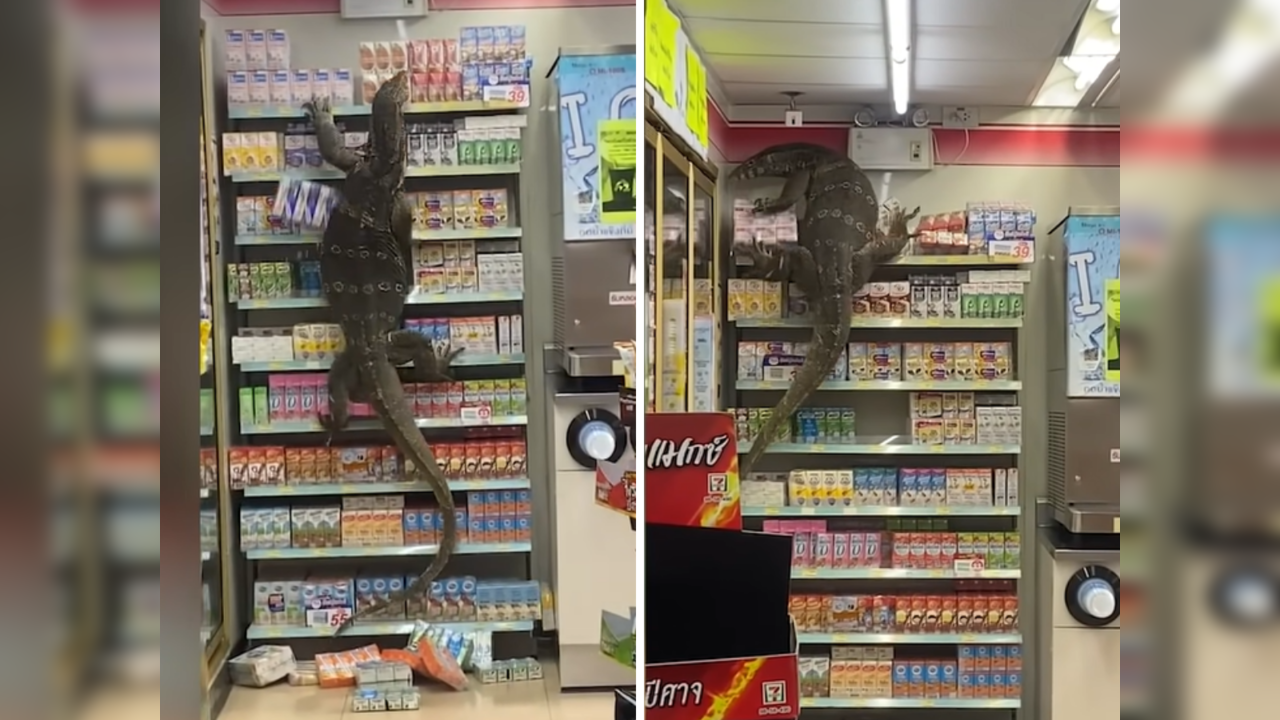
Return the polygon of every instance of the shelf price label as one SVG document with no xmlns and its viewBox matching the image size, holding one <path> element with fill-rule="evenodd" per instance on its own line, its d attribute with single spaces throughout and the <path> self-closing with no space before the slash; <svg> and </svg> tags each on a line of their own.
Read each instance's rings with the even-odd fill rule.
<svg viewBox="0 0 1280 720">
<path fill-rule="evenodd" d="M 1034 258 L 1034 242 L 1029 240 L 1013 240 L 997 239 L 988 243 L 988 256 L 993 259 L 1021 263 L 1031 263 Z"/>
<path fill-rule="evenodd" d="M 529 106 L 529 85 L 517 84 L 497 85 L 485 86 L 483 90 L 483 100 L 487 102 L 502 102 L 525 108 Z"/>
<path fill-rule="evenodd" d="M 817 514 L 816 508 L 812 507 L 802 507 L 800 513 L 802 515 L 813 515 Z"/>
<path fill-rule="evenodd" d="M 984 557 L 975 557 L 965 558 L 956 558 L 953 567 L 954 573 L 956 577 L 981 577 L 986 570 Z"/>
<path fill-rule="evenodd" d="M 461 408 L 461 418 L 466 424 L 488 425 L 492 420 L 492 410 L 489 406 L 483 405 L 478 406 L 466 407 Z"/>
<path fill-rule="evenodd" d="M 342 623 L 346 621 L 350 614 L 346 609 L 336 608 L 329 613 L 329 626 L 335 628 L 339 627 Z"/>
</svg>

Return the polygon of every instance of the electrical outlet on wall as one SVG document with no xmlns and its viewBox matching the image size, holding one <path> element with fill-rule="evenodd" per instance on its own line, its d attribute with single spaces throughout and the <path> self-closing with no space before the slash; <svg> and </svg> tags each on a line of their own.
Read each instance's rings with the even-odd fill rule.
<svg viewBox="0 0 1280 720">
<path fill-rule="evenodd" d="M 943 108 L 942 119 L 942 124 L 944 128 L 978 128 L 978 112 L 976 108 L 951 106 Z"/>
</svg>

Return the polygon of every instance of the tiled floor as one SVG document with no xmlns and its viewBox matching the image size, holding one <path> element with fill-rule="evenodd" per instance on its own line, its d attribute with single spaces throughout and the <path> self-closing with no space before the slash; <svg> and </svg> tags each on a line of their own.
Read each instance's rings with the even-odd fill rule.
<svg viewBox="0 0 1280 720">
<path fill-rule="evenodd" d="M 613 697 L 611 693 L 559 693 L 554 664 L 545 666 L 548 676 L 544 681 L 485 686 L 474 682 L 466 691 L 454 692 L 437 685 L 422 686 L 422 708 L 416 713 L 394 713 L 395 718 L 429 717 L 433 720 L 610 720 L 613 716 Z M 324 690 L 313 687 L 292 687 L 285 684 L 262 689 L 234 688 L 218 720 L 375 720 L 392 717 L 384 713 L 352 713 L 346 709 L 347 690 Z"/>
</svg>

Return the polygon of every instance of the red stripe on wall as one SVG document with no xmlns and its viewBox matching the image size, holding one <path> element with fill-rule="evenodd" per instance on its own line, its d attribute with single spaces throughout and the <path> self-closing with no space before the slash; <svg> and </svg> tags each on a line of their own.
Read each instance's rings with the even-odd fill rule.
<svg viewBox="0 0 1280 720">
<path fill-rule="evenodd" d="M 1023 128 L 1006 126 L 975 129 L 971 131 L 934 128 L 935 162 L 944 165 L 1011 166 L 1119 167 L 1121 146 L 1119 128 Z M 729 124 L 713 101 L 709 101 L 709 132 L 712 142 L 726 157 L 726 162 L 741 162 L 768 146 L 781 143 L 802 142 L 824 146 L 842 154 L 848 151 L 849 127 L 829 124 L 794 128 L 765 123 Z"/>
<path fill-rule="evenodd" d="M 220 15 L 231 16 L 339 13 L 342 0 L 208 0 L 208 4 Z M 635 6 L 635 0 L 429 0 L 429 10 L 477 10 L 574 8 L 604 6 Z"/>
<path fill-rule="evenodd" d="M 1131 128 L 1126 131 L 1122 147 L 1125 162 L 1159 163 L 1164 162 L 1223 162 L 1235 164 L 1272 164 L 1280 162 L 1280 132 L 1272 128 L 1228 128 L 1173 127 L 1169 128 Z"/>
</svg>

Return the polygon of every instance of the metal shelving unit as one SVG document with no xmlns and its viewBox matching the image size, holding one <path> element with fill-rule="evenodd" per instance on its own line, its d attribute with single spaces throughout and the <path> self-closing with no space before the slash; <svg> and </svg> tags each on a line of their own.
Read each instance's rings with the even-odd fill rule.
<svg viewBox="0 0 1280 720">
<path fill-rule="evenodd" d="M 411 167 L 407 171 L 406 192 L 444 192 L 467 189 L 505 189 L 508 197 L 509 227 L 435 230 L 415 229 L 414 240 L 421 243 L 471 241 L 478 257 L 487 252 L 519 252 L 523 229 L 519 225 L 520 163 Z M 239 593 L 247 605 L 262 563 L 277 564 L 304 575 L 340 567 L 350 574 L 366 560 L 371 571 L 401 576 L 419 573 L 439 548 L 435 545 L 368 547 L 243 549 L 236 543 L 247 588 Z M 323 430 L 315 420 L 260 423 L 240 422 L 236 414 L 239 387 L 266 384 L 265 373 L 327 372 L 333 360 L 315 358 L 232 364 L 226 359 L 233 381 L 228 393 L 230 444 L 240 447 L 324 445 Z M 425 483 L 388 481 L 373 483 L 319 483 L 251 486 L 233 493 L 234 513 L 246 508 L 307 505 L 327 501 L 330 506 L 348 497 L 403 495 L 409 504 L 431 491 Z M 284 327 L 298 323 L 329 322 L 322 297 L 299 296 L 238 299 L 227 303 L 229 319 L 217 330 L 228 338 L 245 328 Z M 416 291 L 407 302 L 406 319 L 523 316 L 523 291 L 430 294 Z M 228 221 L 221 235 L 223 263 L 269 262 L 312 256 L 319 234 L 253 234 Z M 530 542 L 462 543 L 445 576 L 530 577 Z M 472 413 L 463 419 L 420 418 L 417 423 L 433 443 L 514 437 L 524 442 L 527 416 Z M 525 353 L 481 354 L 463 352 L 451 369 L 456 380 L 526 379 Z M 306 119 L 297 107 L 226 107 L 224 132 L 287 131 Z M 408 123 L 449 123 L 462 116 L 522 112 L 523 106 L 499 102 L 412 104 L 407 109 Z M 221 178 L 223 217 L 236 217 L 236 197 L 273 195 L 285 171 L 239 172 Z M 248 641 L 323 639 L 331 634 L 327 628 L 252 625 L 246 631 Z M 356 447 L 390 445 L 377 419 L 357 419 L 338 442 Z M 458 492 L 529 490 L 529 478 L 451 480 L 450 490 Z M 531 654 L 533 621 L 451 624 L 454 628 L 524 635 L 521 655 Z M 408 635 L 414 621 L 358 622 L 350 636 Z M 334 114 L 349 132 L 367 129 L 369 108 L 363 105 L 334 108 Z M 325 181 L 342 178 L 336 169 L 288 170 L 288 176 Z"/>
<path fill-rule="evenodd" d="M 1021 393 L 1022 384 L 1015 376 L 997 380 L 830 380 L 805 404 L 815 407 L 855 409 L 858 435 L 843 443 L 774 442 L 755 471 L 774 474 L 795 469 L 839 469 L 896 466 L 900 467 L 1017 468 L 1022 448 L 1019 443 L 926 445 L 912 443 L 907 392 Z M 792 573 L 792 595 L 891 595 L 953 593 L 956 588 L 997 587 L 1021 580 L 1021 569 L 987 568 L 963 570 L 958 568 L 796 567 Z M 884 531 L 901 523 L 948 524 L 949 528 L 1016 530 L 1027 499 L 1016 506 L 879 506 L 859 505 L 743 507 L 744 524 L 751 529 L 771 520 L 825 520 L 838 527 L 847 520 L 865 531 L 875 525 Z M 855 317 L 851 324 L 849 342 L 1011 342 L 1016 359 L 1022 318 L 901 318 Z M 799 632 L 800 656 L 831 654 L 829 648 L 847 645 L 858 646 L 903 647 L 894 658 L 957 657 L 964 646 L 1020 646 L 1023 636 L 1017 632 L 858 633 Z M 948 698 L 944 699 L 802 697 L 800 704 L 803 709 L 881 709 L 1018 710 L 1022 704 L 1018 698 Z M 1014 264 L 985 256 L 903 257 L 878 270 L 873 282 L 903 281 L 912 276 L 972 270 L 1008 269 Z M 741 319 L 729 323 L 726 351 L 736 354 L 738 342 L 808 341 L 810 322 L 803 318 Z M 738 362 L 725 362 L 723 386 L 736 392 L 727 405 L 736 408 L 771 408 L 790 383 L 737 378 Z M 753 443 L 739 441 L 739 452 L 746 454 Z M 1024 550 L 1034 537 L 1021 539 Z"/>
</svg>

